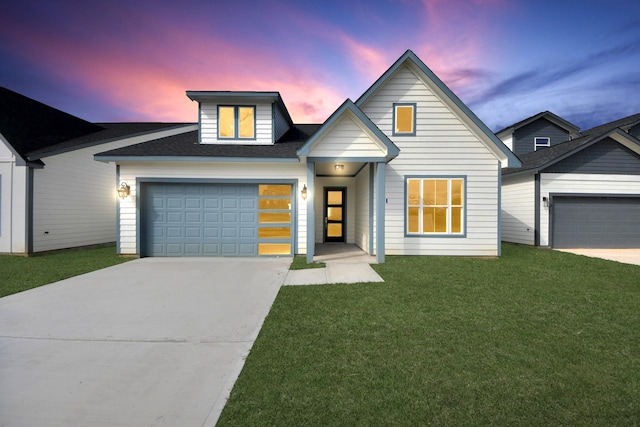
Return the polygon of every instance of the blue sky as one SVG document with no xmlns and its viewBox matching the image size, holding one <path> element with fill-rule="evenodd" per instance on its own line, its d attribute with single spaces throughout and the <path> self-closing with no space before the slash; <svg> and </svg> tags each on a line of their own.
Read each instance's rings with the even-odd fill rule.
<svg viewBox="0 0 640 427">
<path fill-rule="evenodd" d="M 412 50 L 494 131 L 547 109 L 584 129 L 640 111 L 640 3 L 636 0 L 529 1 L 503 0 L 309 0 L 221 1 L 193 0 L 179 1 L 62 0 L 55 2 L 24 0 L 4 5 L 0 20 L 0 85 L 91 121 L 196 121 L 197 107 L 185 95 L 185 90 L 241 90 L 280 91 L 295 122 L 323 122 L 346 98 L 357 99 L 407 48 Z"/>
</svg>

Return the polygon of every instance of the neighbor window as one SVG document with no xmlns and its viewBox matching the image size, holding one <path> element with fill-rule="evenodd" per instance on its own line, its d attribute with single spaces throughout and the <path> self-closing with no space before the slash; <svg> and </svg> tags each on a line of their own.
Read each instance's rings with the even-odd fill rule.
<svg viewBox="0 0 640 427">
<path fill-rule="evenodd" d="M 255 116 L 255 106 L 218 106 L 218 137 L 222 139 L 255 139 L 255 129 L 256 125 Z"/>
<path fill-rule="evenodd" d="M 416 107 L 416 103 L 393 103 L 393 135 L 415 135 Z"/>
<path fill-rule="evenodd" d="M 465 178 L 445 178 L 411 178 L 407 179 L 406 233 L 410 235 L 460 235 L 464 234 Z"/>
<path fill-rule="evenodd" d="M 534 140 L 534 150 L 538 150 L 538 149 L 550 147 L 550 138 L 546 137 L 535 137 Z"/>
</svg>

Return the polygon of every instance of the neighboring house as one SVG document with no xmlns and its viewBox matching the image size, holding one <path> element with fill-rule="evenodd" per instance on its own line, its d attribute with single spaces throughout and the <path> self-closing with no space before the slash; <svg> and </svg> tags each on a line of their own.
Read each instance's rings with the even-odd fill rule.
<svg viewBox="0 0 640 427">
<path fill-rule="evenodd" d="M 4 88 L 0 88 L 0 253 L 23 254 L 115 242 L 116 238 L 115 192 L 116 166 L 94 162 L 93 156 L 97 152 L 197 129 L 197 125 L 162 123 L 90 123 Z"/>
<path fill-rule="evenodd" d="M 502 234 L 503 241 L 557 248 L 640 248 L 640 133 L 640 113 L 578 133 L 574 127 L 561 120 L 554 121 L 570 135 L 560 144 L 552 136 L 558 132 L 558 127 L 549 125 L 547 112 L 521 122 L 536 132 L 523 132 L 527 137 L 513 144 L 522 163 L 522 168 L 506 168 L 503 173 Z M 552 138 L 551 147 L 532 151 L 533 135 Z M 504 138 L 520 133 L 518 124 L 497 133 Z"/>
<path fill-rule="evenodd" d="M 497 132 L 496 136 L 505 143 L 506 146 L 518 156 L 553 146 L 557 144 L 565 142 L 579 135 L 579 128 L 558 116 L 548 111 L 540 113 Z"/>
<path fill-rule="evenodd" d="M 143 256 L 237 256 L 305 254 L 312 261 L 316 243 L 354 243 L 382 263 L 385 255 L 440 255 L 495 256 L 500 254 L 501 168 L 520 166 L 518 159 L 411 51 L 406 51 L 355 103 L 348 99 L 321 125 L 294 124 L 278 92 L 187 91 L 187 96 L 198 103 L 199 130 L 96 154 L 95 160 L 117 163 L 120 180 L 131 187 L 131 195 L 118 202 L 118 253 Z"/>
</svg>

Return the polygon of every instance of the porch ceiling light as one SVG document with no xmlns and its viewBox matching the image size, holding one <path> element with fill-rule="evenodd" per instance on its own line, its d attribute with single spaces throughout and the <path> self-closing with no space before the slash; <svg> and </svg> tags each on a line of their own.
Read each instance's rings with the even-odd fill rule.
<svg viewBox="0 0 640 427">
<path fill-rule="evenodd" d="M 127 182 L 122 182 L 120 186 L 121 187 L 117 189 L 117 192 L 120 198 L 123 199 L 127 197 L 130 193 L 130 186 L 125 183 Z"/>
<path fill-rule="evenodd" d="M 303 187 L 303 189 L 301 191 L 301 196 L 303 200 L 306 200 L 307 198 L 307 190 L 306 183 Z"/>
<path fill-rule="evenodd" d="M 340 171 L 342 171 L 344 169 L 344 165 L 342 164 L 336 164 L 335 166 L 335 170 Z"/>
</svg>

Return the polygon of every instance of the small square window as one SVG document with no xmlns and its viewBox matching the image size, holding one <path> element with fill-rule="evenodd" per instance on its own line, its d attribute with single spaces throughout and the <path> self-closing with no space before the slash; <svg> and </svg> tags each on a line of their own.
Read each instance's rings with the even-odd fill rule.
<svg viewBox="0 0 640 427">
<path fill-rule="evenodd" d="M 416 104 L 412 103 L 411 104 L 403 103 L 395 103 L 393 106 L 393 135 L 415 135 L 416 109 Z"/>
<path fill-rule="evenodd" d="M 550 138 L 546 137 L 534 137 L 534 150 L 551 147 L 550 146 Z"/>
</svg>

